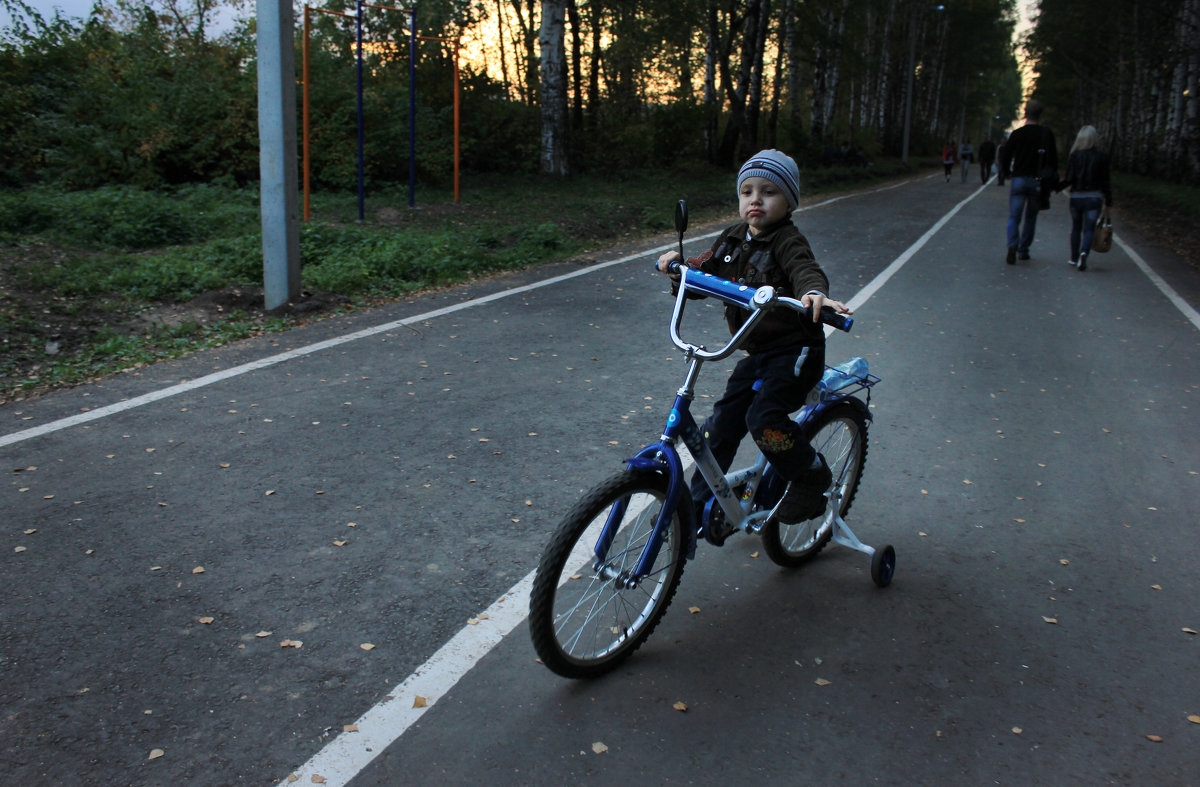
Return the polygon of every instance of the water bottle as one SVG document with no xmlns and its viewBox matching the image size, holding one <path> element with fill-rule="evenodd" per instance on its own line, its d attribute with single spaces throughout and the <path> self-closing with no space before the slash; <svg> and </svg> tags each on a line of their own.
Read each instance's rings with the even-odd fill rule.
<svg viewBox="0 0 1200 787">
<path fill-rule="evenodd" d="M 810 400 L 822 401 L 830 394 L 860 382 L 868 376 L 868 363 L 863 357 L 854 357 L 836 366 L 827 368 L 811 395 Z"/>
</svg>

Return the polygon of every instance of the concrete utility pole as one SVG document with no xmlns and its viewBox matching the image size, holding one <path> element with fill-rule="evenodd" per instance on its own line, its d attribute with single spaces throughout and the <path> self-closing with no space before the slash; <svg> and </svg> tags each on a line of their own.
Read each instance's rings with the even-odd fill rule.
<svg viewBox="0 0 1200 787">
<path fill-rule="evenodd" d="M 257 0 L 258 111 L 260 142 L 261 215 L 263 244 L 265 308 L 270 311 L 283 306 L 300 293 L 300 268 L 293 10 L 291 0 Z"/>
</svg>

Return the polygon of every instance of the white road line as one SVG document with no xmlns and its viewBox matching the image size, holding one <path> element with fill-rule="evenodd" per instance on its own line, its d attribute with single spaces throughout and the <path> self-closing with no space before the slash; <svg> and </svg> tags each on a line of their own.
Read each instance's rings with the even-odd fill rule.
<svg viewBox="0 0 1200 787">
<path fill-rule="evenodd" d="M 1114 233 L 1113 239 L 1122 250 L 1128 255 L 1150 280 L 1167 298 L 1196 328 L 1200 330 L 1200 313 L 1183 299 L 1162 277 L 1158 275 L 1138 253 L 1124 242 Z"/>
<path fill-rule="evenodd" d="M 478 624 L 468 625 L 379 703 L 354 722 L 355 731 L 341 733 L 308 761 L 280 783 L 279 787 L 310 783 L 318 775 L 327 787 L 345 785 L 406 731 L 511 631 L 525 619 L 535 572 L 530 572 L 485 612 Z M 983 192 L 982 186 L 944 216 L 848 303 L 861 306 L 921 248 L 966 204 Z M 840 200 L 843 195 L 804 209 L 809 209 Z M 417 696 L 423 698 L 422 707 L 413 707 Z M 635 257 L 627 257 L 616 262 L 627 261 Z M 635 256 L 650 256 L 651 251 Z"/>
</svg>

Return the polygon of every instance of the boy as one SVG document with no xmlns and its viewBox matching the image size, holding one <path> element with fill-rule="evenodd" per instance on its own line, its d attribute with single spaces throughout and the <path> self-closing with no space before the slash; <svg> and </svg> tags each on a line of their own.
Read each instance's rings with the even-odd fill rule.
<svg viewBox="0 0 1200 787">
<path fill-rule="evenodd" d="M 782 524 L 794 524 L 822 515 L 832 475 L 824 460 L 800 435 L 799 426 L 788 416 L 800 408 L 823 373 L 825 336 L 818 316 L 824 304 L 845 315 L 851 312 L 843 303 L 828 298 L 828 280 L 816 262 L 808 242 L 790 220 L 799 198 L 799 173 L 794 159 L 777 150 L 763 150 L 744 163 L 737 177 L 740 222 L 726 230 L 702 257 L 686 261 L 688 265 L 723 278 L 754 286 L 772 285 L 781 296 L 796 298 L 813 312 L 811 320 L 785 306 L 771 309 L 742 345 L 749 355 L 737 363 L 724 391 L 703 427 L 720 468 L 727 470 L 735 457 L 739 443 L 748 432 L 782 478 L 790 483 L 775 515 Z M 699 510 L 712 492 L 697 473 L 690 484 L 693 498 Z M 749 312 L 728 304 L 724 314 L 732 334 L 745 320 Z M 681 256 L 677 251 L 661 255 L 656 266 L 662 271 Z"/>
</svg>

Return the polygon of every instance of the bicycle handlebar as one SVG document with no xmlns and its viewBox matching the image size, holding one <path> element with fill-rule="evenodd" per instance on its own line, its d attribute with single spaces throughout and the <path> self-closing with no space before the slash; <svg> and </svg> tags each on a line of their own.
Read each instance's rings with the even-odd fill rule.
<svg viewBox="0 0 1200 787">
<path fill-rule="evenodd" d="M 725 302 L 751 311 L 776 306 L 785 306 L 811 318 L 811 310 L 796 299 L 776 295 L 773 287 L 767 286 L 757 288 L 739 284 L 684 266 L 677 260 L 668 265 L 668 272 L 681 274 L 680 290 L 690 289 Z M 821 311 L 820 321 L 842 331 L 849 332 L 853 324 L 853 318 L 837 313 L 832 307 L 824 306 Z"/>
</svg>

